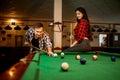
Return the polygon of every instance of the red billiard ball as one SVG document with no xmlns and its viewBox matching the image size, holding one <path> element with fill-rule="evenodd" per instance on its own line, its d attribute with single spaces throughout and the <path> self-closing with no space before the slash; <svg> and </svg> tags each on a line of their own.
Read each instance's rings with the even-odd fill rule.
<svg viewBox="0 0 120 80">
<path fill-rule="evenodd" d="M 94 60 L 98 60 L 98 56 L 97 55 L 93 55 L 92 58 Z"/>
<path fill-rule="evenodd" d="M 78 60 L 80 60 L 80 55 L 76 54 L 78 55 L 75 55 L 75 59 Z"/>
<path fill-rule="evenodd" d="M 80 61 L 81 64 L 86 64 L 86 58 L 81 58 Z"/>
</svg>

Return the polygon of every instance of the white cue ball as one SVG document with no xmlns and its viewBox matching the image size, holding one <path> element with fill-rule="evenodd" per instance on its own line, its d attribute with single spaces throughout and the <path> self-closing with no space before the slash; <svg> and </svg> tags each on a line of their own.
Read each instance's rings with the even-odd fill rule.
<svg viewBox="0 0 120 80">
<path fill-rule="evenodd" d="M 63 71 L 68 71 L 69 68 L 69 64 L 67 62 L 63 62 L 61 65 L 61 67 Z"/>
<path fill-rule="evenodd" d="M 56 52 L 55 54 L 54 52 L 53 57 L 57 57 L 58 56 Z"/>
</svg>

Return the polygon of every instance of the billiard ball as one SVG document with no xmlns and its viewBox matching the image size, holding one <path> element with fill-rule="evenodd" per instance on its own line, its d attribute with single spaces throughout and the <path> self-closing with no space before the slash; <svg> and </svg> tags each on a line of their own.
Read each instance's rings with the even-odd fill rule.
<svg viewBox="0 0 120 80">
<path fill-rule="evenodd" d="M 56 52 L 55 54 L 54 52 L 53 57 L 57 57 L 58 56 Z"/>
<path fill-rule="evenodd" d="M 116 57 L 115 56 L 111 56 L 111 61 L 116 61 Z"/>
<path fill-rule="evenodd" d="M 68 71 L 69 67 L 69 64 L 67 62 L 63 62 L 61 65 L 62 72 L 63 71 Z"/>
<path fill-rule="evenodd" d="M 81 64 L 85 64 L 86 62 L 86 58 L 81 58 L 80 61 Z"/>
<path fill-rule="evenodd" d="M 64 57 L 64 53 L 62 51 L 61 56 L 62 60 Z"/>
<path fill-rule="evenodd" d="M 78 60 L 80 59 L 80 55 L 76 54 L 78 55 L 75 55 L 75 59 Z"/>
<path fill-rule="evenodd" d="M 93 55 L 92 58 L 94 60 L 98 60 L 98 56 L 97 55 Z"/>
</svg>

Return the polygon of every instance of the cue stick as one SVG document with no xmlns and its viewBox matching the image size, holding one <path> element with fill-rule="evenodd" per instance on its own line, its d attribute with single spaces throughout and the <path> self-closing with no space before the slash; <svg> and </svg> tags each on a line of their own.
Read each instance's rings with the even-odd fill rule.
<svg viewBox="0 0 120 80">
<path fill-rule="evenodd" d="M 33 48 L 34 48 L 39 51 L 43 52 L 48 53 L 48 52 L 44 50 L 40 50 L 40 49 L 32 45 L 29 46 Z"/>
<path fill-rule="evenodd" d="M 39 53 L 38 61 L 34 60 L 30 60 L 23 58 L 19 60 L 23 62 L 29 61 L 32 61 L 39 62 L 40 56 L 40 55 Z M 39 51 L 47 53 L 47 51 L 43 50 L 41 50 L 38 48 L 32 45 L 30 45 L 28 46 L 34 48 L 38 51 Z"/>
<path fill-rule="evenodd" d="M 41 51 L 47 53 L 47 51 L 43 50 L 41 50 L 38 48 L 32 45 L 29 46 L 33 48 L 35 48 L 37 51 Z"/>
<path fill-rule="evenodd" d="M 39 51 L 41 51 L 47 53 L 45 50 L 41 50 L 38 48 L 32 45 L 29 46 Z M 39 53 L 38 60 L 37 62 L 39 63 L 37 63 L 39 66 L 40 62 L 39 64 L 40 60 L 40 55 Z"/>
</svg>

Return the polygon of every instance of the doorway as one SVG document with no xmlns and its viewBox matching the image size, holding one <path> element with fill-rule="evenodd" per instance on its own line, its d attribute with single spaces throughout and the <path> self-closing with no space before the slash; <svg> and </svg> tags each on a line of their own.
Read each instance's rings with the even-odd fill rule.
<svg viewBox="0 0 120 80">
<path fill-rule="evenodd" d="M 16 35 L 15 38 L 15 47 L 22 47 L 23 41 L 23 36 L 21 35 Z"/>
<path fill-rule="evenodd" d="M 99 34 L 99 47 L 107 47 L 108 44 L 106 43 L 108 42 L 107 39 L 108 35 L 106 34 Z"/>
</svg>

